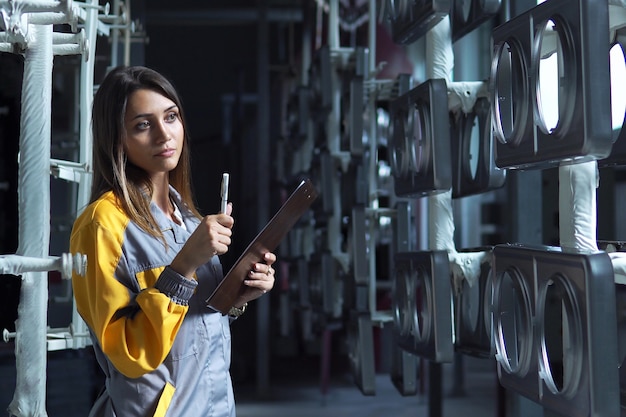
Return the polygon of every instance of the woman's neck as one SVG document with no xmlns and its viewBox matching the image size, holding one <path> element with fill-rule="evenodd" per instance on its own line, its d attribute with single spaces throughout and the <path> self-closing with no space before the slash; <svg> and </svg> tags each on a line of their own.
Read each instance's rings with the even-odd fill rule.
<svg viewBox="0 0 626 417">
<path fill-rule="evenodd" d="M 152 200 L 161 210 L 169 219 L 176 221 L 173 214 L 174 210 L 173 204 L 171 201 L 169 193 L 169 181 L 161 181 L 158 183 L 153 183 L 153 189 Z"/>
</svg>

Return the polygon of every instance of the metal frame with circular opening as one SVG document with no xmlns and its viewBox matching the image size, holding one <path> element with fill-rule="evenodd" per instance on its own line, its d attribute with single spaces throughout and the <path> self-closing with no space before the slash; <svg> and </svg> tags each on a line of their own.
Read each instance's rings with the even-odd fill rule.
<svg viewBox="0 0 626 417">
<path fill-rule="evenodd" d="M 393 176 L 397 178 L 402 178 L 407 176 L 409 171 L 409 151 L 407 146 L 406 133 L 406 126 L 408 123 L 408 109 L 398 108 L 391 115 L 390 119 L 391 131 L 392 129 L 390 148 L 390 164 Z"/>
<path fill-rule="evenodd" d="M 355 383 L 363 394 L 371 396 L 376 394 L 376 385 L 375 381 L 373 333 L 372 322 L 369 313 L 361 313 L 351 312 L 349 319 L 347 332 L 349 352 L 350 367 Z"/>
<path fill-rule="evenodd" d="M 287 126 L 286 127 L 288 139 L 292 147 L 300 146 L 304 141 L 308 133 L 308 129 L 310 106 L 310 89 L 306 86 L 299 86 L 290 93 L 285 112 Z"/>
<path fill-rule="evenodd" d="M 464 113 L 459 116 L 451 115 L 451 145 L 453 165 L 452 170 L 453 177 L 452 198 L 458 198 L 478 194 L 502 187 L 506 179 L 506 170 L 498 168 L 495 164 L 494 145 L 492 130 L 489 101 L 485 98 L 479 98 L 470 113 Z"/>
<path fill-rule="evenodd" d="M 542 405 L 562 415 L 577 417 L 593 415 L 619 415 L 620 408 L 617 329 L 617 315 L 615 282 L 612 264 L 606 252 L 576 253 L 552 251 L 537 254 L 537 285 L 539 289 L 537 303 L 537 315 L 540 362 L 543 368 L 541 378 Z M 550 332 L 563 332 L 562 328 L 550 329 L 543 326 L 552 318 L 541 308 L 544 303 L 543 290 L 551 283 L 556 283 L 560 289 L 562 307 L 569 329 L 568 334 L 548 336 Z M 568 362 L 561 385 L 558 380 L 558 357 L 550 355 L 545 339 L 567 336 L 570 345 L 567 346 Z"/>
<path fill-rule="evenodd" d="M 402 396 L 416 395 L 418 384 L 417 385 L 418 366 L 417 357 L 414 355 L 401 349 L 400 347 L 396 345 L 391 348 L 390 378 L 394 386 Z"/>
<path fill-rule="evenodd" d="M 432 129 L 430 125 L 430 108 L 428 104 L 420 100 L 414 103 L 410 107 L 408 120 L 409 120 L 405 135 L 409 152 L 409 168 L 410 172 L 416 175 L 423 175 L 427 173 L 430 165 L 434 163 L 431 160 L 433 141 L 434 139 L 431 135 Z"/>
<path fill-rule="evenodd" d="M 423 36 L 433 27 L 449 14 L 451 6 L 451 0 L 422 0 L 418 1 L 410 0 L 386 0 L 386 4 L 387 18 L 389 19 L 392 38 L 395 43 L 404 45 L 412 43 Z"/>
<path fill-rule="evenodd" d="M 492 310 L 493 306 L 493 277 L 491 264 L 487 263 L 481 265 L 481 272 L 477 281 L 471 287 L 467 280 L 463 280 L 462 287 L 454 296 L 455 348 L 457 352 L 481 358 L 493 358 L 495 354 L 494 331 Z M 482 251 L 491 251 L 493 247 L 484 247 Z"/>
<path fill-rule="evenodd" d="M 291 284 L 296 287 L 296 291 L 294 295 L 294 304 L 299 306 L 298 310 L 300 321 L 300 333 L 303 340 L 312 340 L 314 335 L 311 288 L 309 277 L 309 268 L 307 259 L 304 257 L 300 257 L 290 262 L 290 275 L 298 278 L 295 280 L 291 280 Z"/>
<path fill-rule="evenodd" d="M 529 253 L 508 245 L 496 245 L 494 249 L 494 267 L 493 310 L 494 334 L 498 377 L 502 386 L 521 393 L 535 402 L 539 402 L 539 394 L 536 388 L 538 377 L 538 367 L 535 343 L 533 319 L 535 296 L 533 255 Z M 507 340 L 510 328 L 506 327 L 510 324 L 516 324 L 516 320 L 521 323 L 523 329 L 513 332 L 512 336 L 514 340 Z M 509 351 L 513 352 L 515 357 L 509 358 Z M 511 358 L 516 361 L 511 364 Z"/>
<path fill-rule="evenodd" d="M 626 110 L 625 112 L 625 117 L 622 122 L 622 127 L 619 129 L 613 130 L 612 135 L 614 143 L 610 155 L 606 158 L 602 159 L 598 161 L 598 167 L 625 166 L 626 164 L 626 129 L 623 128 L 626 120 Z M 626 62 L 626 28 L 621 28 L 616 31 L 615 39 L 611 46 L 616 46 L 620 48 L 622 52 L 623 58 Z"/>
<path fill-rule="evenodd" d="M 496 357 L 500 370 L 515 377 L 524 378 L 533 373 L 536 368 L 534 355 L 533 314 L 534 290 L 532 286 L 532 271 L 522 271 L 518 267 L 511 266 L 497 274 L 494 286 L 494 318 Z"/>
<path fill-rule="evenodd" d="M 393 307 L 394 329 L 398 337 L 403 339 L 411 336 L 414 331 L 413 312 L 416 310 L 415 305 L 415 298 L 411 295 L 414 294 L 413 283 L 410 278 L 410 262 L 396 264 L 395 271 L 395 275 L 393 293 Z"/>
<path fill-rule="evenodd" d="M 540 4 L 494 29 L 493 34 L 495 53 L 492 62 L 490 85 L 492 104 L 492 114 L 496 138 L 496 165 L 502 168 L 524 169 L 553 167 L 564 161 L 578 162 L 607 158 L 612 148 L 611 127 L 610 74 L 608 62 L 609 46 L 608 5 L 605 0 L 551 0 Z M 557 75 L 564 83 L 559 86 L 562 106 L 559 110 L 559 124 L 553 129 L 540 128 L 542 121 L 538 107 L 539 62 L 546 45 L 542 48 L 542 35 L 549 21 L 554 21 L 563 59 L 562 74 Z M 520 60 L 500 60 L 508 50 L 506 46 L 511 46 Z M 521 96 L 503 102 L 504 93 L 513 93 L 518 84 Z M 512 70 L 514 83 L 506 84 L 502 78 Z M 508 133 L 506 127 L 512 122 L 520 128 Z M 527 86 L 523 86 L 521 77 L 527 78 Z M 512 107 L 515 114 L 509 115 Z M 507 68 L 512 63 L 517 66 Z M 524 69 L 517 68 L 520 63 Z"/>
<path fill-rule="evenodd" d="M 341 316 L 341 305 L 342 297 L 340 297 L 341 291 L 337 286 L 341 279 L 338 268 L 337 262 L 329 252 L 313 253 L 308 262 L 308 269 L 307 273 L 308 277 L 309 294 L 310 304 L 313 310 L 329 318 L 335 318 Z"/>
<path fill-rule="evenodd" d="M 390 106 L 390 117 L 392 128 L 391 163 L 394 180 L 394 191 L 397 196 L 404 197 L 424 196 L 449 190 L 452 185 L 452 177 L 450 145 L 450 125 L 448 115 L 447 85 L 444 79 L 430 79 L 391 101 Z"/>
<path fill-rule="evenodd" d="M 620 412 L 616 294 L 612 263 L 607 253 L 602 251 L 589 252 L 567 251 L 557 247 L 520 245 L 499 245 L 494 248 L 494 260 L 497 279 L 494 288 L 494 321 L 497 328 L 501 327 L 498 317 L 504 311 L 501 287 L 503 274 L 512 272 L 513 280 L 520 289 L 524 284 L 530 291 L 532 348 L 530 361 L 525 373 L 519 372 L 507 366 L 507 355 L 501 345 L 508 343 L 505 335 L 499 333 L 497 345 L 498 375 L 502 385 L 540 404 L 546 409 L 571 417 L 595 415 L 617 416 Z"/>
<path fill-rule="evenodd" d="M 408 296 L 414 291 L 406 288 L 409 283 L 408 275 L 411 271 L 406 269 L 411 266 L 409 262 L 397 264 L 395 276 L 392 280 L 392 309 L 394 338 L 400 336 L 405 337 L 411 334 L 413 324 L 412 320 L 407 323 L 402 321 L 412 316 L 410 312 L 416 308 L 412 305 L 416 298 Z M 397 391 L 404 396 L 417 394 L 417 357 L 413 354 L 402 349 L 397 343 L 391 349 L 391 361 L 390 378 Z M 409 228 L 411 223 L 409 206 L 407 201 L 398 201 L 396 205 L 395 228 L 395 236 L 396 240 L 395 251 L 400 252 L 407 252 L 410 246 Z"/>
<path fill-rule="evenodd" d="M 530 59 L 526 52 L 528 48 L 524 43 L 525 37 L 519 38 L 504 38 L 494 43 L 494 56 L 491 67 L 490 90 L 491 116 L 494 136 L 498 145 L 505 145 L 506 147 L 495 147 L 501 151 L 497 153 L 496 162 L 498 166 L 502 167 L 502 159 L 510 153 L 528 153 L 533 151 L 534 145 L 525 139 L 532 133 L 532 114 L 529 109 L 530 93 L 528 81 L 528 63 Z"/>
<path fill-rule="evenodd" d="M 449 261 L 447 251 L 421 251 L 419 252 L 400 252 L 395 255 L 394 292 L 394 336 L 398 345 L 405 351 L 438 363 L 451 362 L 453 355 L 450 272 Z"/>
<path fill-rule="evenodd" d="M 537 313 L 538 337 L 540 352 L 540 376 L 549 392 L 556 395 L 561 395 L 568 399 L 573 398 L 580 388 L 581 376 L 583 365 L 583 339 L 581 313 L 576 290 L 568 277 L 559 272 L 550 277 L 539 282 L 536 307 Z M 556 324 L 556 331 L 552 330 Z M 559 347 L 561 351 L 555 352 Z M 556 320 L 559 316 L 562 320 Z"/>
<path fill-rule="evenodd" d="M 342 101 L 341 105 L 342 111 L 342 123 L 343 129 L 341 143 L 341 150 L 348 151 L 355 155 L 362 155 L 364 147 L 363 145 L 364 121 L 363 117 L 364 111 L 364 94 L 363 77 L 359 76 L 346 76 L 343 83 L 345 90 L 342 96 Z"/>
<path fill-rule="evenodd" d="M 497 15 L 500 9 L 501 4 L 501 0 L 452 0 L 453 4 L 450 13 L 452 29 L 452 38 L 453 42 L 461 38 L 472 31 L 485 22 L 491 19 Z"/>
<path fill-rule="evenodd" d="M 332 105 L 333 95 L 331 53 L 329 45 L 322 45 L 315 53 L 309 71 L 309 85 L 311 96 L 310 100 L 311 116 L 313 120 L 319 123 L 323 123 L 327 118 L 332 110 Z"/>
<path fill-rule="evenodd" d="M 556 15 L 536 25 L 533 49 L 534 60 L 537 64 L 535 68 L 534 103 L 533 109 L 535 116 L 535 123 L 539 132 L 556 140 L 563 139 L 570 130 L 573 116 L 575 112 L 576 84 L 579 70 L 576 66 L 576 51 L 572 41 L 573 36 L 569 25 L 560 15 Z M 548 110 L 543 108 L 542 82 L 541 69 L 544 61 L 554 57 L 556 60 L 556 80 L 550 80 L 555 82 L 558 94 L 556 107 L 558 115 L 558 120 L 554 128 L 548 127 L 545 114 Z"/>
<path fill-rule="evenodd" d="M 320 192 L 318 199 L 312 204 L 311 208 L 314 213 L 332 213 L 334 208 L 334 187 L 336 171 L 334 159 L 328 150 L 324 149 L 313 153 L 310 160 L 310 177 L 316 187 Z"/>
<path fill-rule="evenodd" d="M 342 133 L 341 142 L 341 150 L 351 152 L 352 155 L 362 155 L 364 151 L 363 139 L 364 129 L 365 96 L 364 85 L 364 79 L 367 73 L 367 56 L 368 52 L 367 48 L 361 47 L 356 47 L 350 54 L 346 61 L 344 68 L 338 68 L 340 74 L 341 92 L 341 129 Z"/>
<path fill-rule="evenodd" d="M 365 207 L 362 205 L 353 207 L 351 212 L 350 235 L 350 248 L 352 267 L 352 274 L 356 283 L 362 285 L 369 285 L 370 274 L 368 258 L 367 254 L 368 244 L 366 237 L 368 232 L 367 219 L 365 212 Z"/>
</svg>

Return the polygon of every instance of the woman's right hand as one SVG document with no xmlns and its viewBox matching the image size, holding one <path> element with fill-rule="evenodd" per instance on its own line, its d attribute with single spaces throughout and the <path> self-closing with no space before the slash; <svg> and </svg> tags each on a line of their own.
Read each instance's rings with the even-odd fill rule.
<svg viewBox="0 0 626 417">
<path fill-rule="evenodd" d="M 208 261 L 214 256 L 226 253 L 231 242 L 232 230 L 234 220 L 231 215 L 232 211 L 232 203 L 228 203 L 226 213 L 205 216 L 189 238 L 183 247 L 175 257 L 170 265 L 173 270 L 186 277 L 192 278 L 197 268 Z"/>
</svg>

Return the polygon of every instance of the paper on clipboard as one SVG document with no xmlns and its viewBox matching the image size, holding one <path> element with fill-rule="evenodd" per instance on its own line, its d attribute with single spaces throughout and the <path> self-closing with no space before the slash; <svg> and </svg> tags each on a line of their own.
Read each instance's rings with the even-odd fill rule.
<svg viewBox="0 0 626 417">
<path fill-rule="evenodd" d="M 254 263 L 261 261 L 266 252 L 273 252 L 302 215 L 307 211 L 312 203 L 318 197 L 318 192 L 310 180 L 306 179 L 302 181 L 274 216 L 253 240 L 232 267 L 218 286 L 206 301 L 207 305 L 225 315 L 233 305 L 239 295 L 243 282 Z"/>
</svg>

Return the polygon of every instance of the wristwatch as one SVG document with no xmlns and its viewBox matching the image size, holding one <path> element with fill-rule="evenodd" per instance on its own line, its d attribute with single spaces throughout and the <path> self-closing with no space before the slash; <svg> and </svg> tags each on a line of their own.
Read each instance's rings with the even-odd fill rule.
<svg viewBox="0 0 626 417">
<path fill-rule="evenodd" d="M 228 313 L 229 316 L 232 317 L 236 318 L 242 315 L 246 310 L 247 306 L 247 302 L 244 304 L 243 304 L 241 308 L 235 307 L 236 306 L 231 307 Z"/>
</svg>

